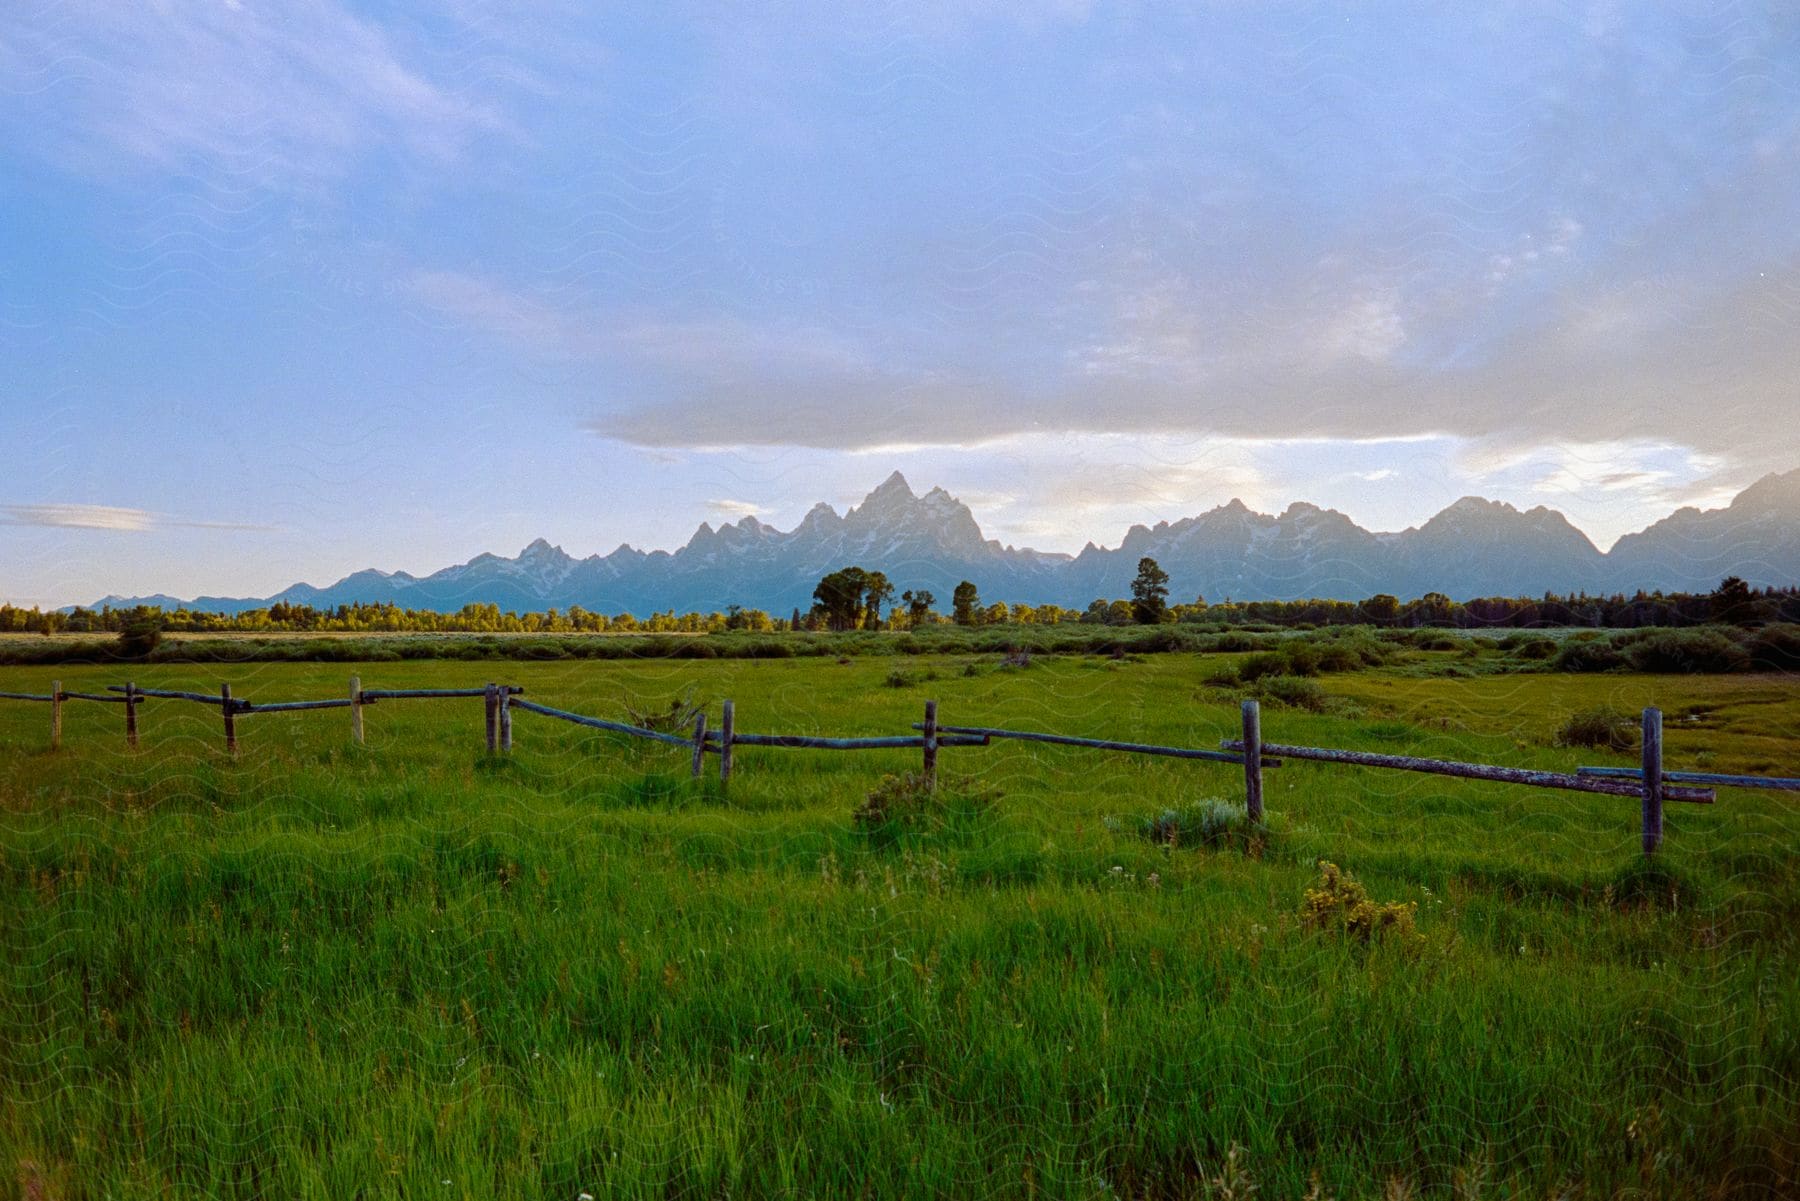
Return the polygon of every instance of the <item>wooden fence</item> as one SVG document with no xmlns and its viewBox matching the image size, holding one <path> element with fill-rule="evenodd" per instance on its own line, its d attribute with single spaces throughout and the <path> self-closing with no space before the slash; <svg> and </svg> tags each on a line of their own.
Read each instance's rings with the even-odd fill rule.
<svg viewBox="0 0 1800 1201">
<path fill-rule="evenodd" d="M 703 775 L 705 754 L 718 756 L 721 783 L 730 783 L 737 747 L 839 751 L 915 749 L 922 753 L 922 773 L 929 786 L 935 786 L 940 748 L 987 746 L 1000 739 L 1237 765 L 1243 769 L 1247 818 L 1260 824 L 1264 817 L 1262 772 L 1289 759 L 1412 772 L 1640 799 L 1643 854 L 1654 854 L 1662 843 L 1664 802 L 1713 803 L 1715 786 L 1800 791 L 1800 779 L 1663 770 L 1661 710 L 1649 707 L 1643 713 L 1641 767 L 1581 767 L 1572 773 L 1263 742 L 1259 702 L 1247 699 L 1241 703 L 1241 737 L 1222 741 L 1218 750 L 1119 741 L 989 727 L 939 724 L 937 701 L 925 701 L 923 722 L 913 724 L 916 735 L 855 737 L 740 732 L 736 728 L 734 702 L 722 701 L 720 729 L 709 730 L 705 712 L 696 715 L 691 734 L 679 734 L 562 710 L 523 699 L 523 687 L 493 683 L 462 689 L 363 689 L 360 677 L 352 677 L 344 698 L 258 703 L 233 695 L 230 684 L 221 684 L 218 694 L 144 688 L 132 683 L 108 686 L 104 694 L 66 692 L 56 680 L 49 694 L 0 692 L 0 698 L 50 704 L 52 749 L 62 746 L 62 706 L 69 701 L 123 704 L 126 744 L 138 746 L 137 707 L 147 699 L 181 700 L 219 707 L 227 753 L 238 753 L 236 719 L 244 715 L 349 708 L 352 740 L 361 745 L 365 739 L 364 709 L 381 701 L 483 698 L 487 752 L 507 755 L 513 748 L 513 714 L 518 711 L 689 750 L 692 775 Z"/>
</svg>

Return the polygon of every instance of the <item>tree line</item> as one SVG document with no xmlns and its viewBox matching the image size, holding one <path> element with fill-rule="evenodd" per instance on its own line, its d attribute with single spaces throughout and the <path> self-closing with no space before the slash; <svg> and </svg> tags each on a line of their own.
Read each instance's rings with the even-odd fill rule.
<svg viewBox="0 0 1800 1201">
<path fill-rule="evenodd" d="M 1352 625 L 1398 628 L 1684 627 L 1719 622 L 1747 625 L 1800 621 L 1800 588 L 1753 588 L 1732 576 L 1708 593 L 1554 594 L 1532 597 L 1490 597 L 1458 602 L 1437 591 L 1405 601 L 1386 593 L 1355 601 L 1315 599 L 1169 603 L 1168 576 L 1153 559 L 1144 558 L 1129 585 L 1129 598 L 1097 598 L 1081 610 L 1054 604 L 983 602 L 975 583 L 964 580 L 953 589 L 948 614 L 937 611 L 938 597 L 923 587 L 899 592 L 884 573 L 851 566 L 821 577 L 809 608 L 782 617 L 733 604 L 721 612 L 598 613 L 579 606 L 523 614 L 476 602 L 449 613 L 377 603 L 317 607 L 283 602 L 234 614 L 143 606 L 45 611 L 0 604 L 0 633 L 116 633 L 149 626 L 170 633 L 702 633 L 878 630 L 901 631 L 946 624 L 966 627 L 1079 623 L 1117 626 L 1177 623 L 1285 628 Z"/>
</svg>

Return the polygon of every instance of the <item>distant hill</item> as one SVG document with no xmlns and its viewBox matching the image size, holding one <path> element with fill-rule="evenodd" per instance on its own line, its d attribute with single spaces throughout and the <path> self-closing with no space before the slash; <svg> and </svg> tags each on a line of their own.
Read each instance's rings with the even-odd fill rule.
<svg viewBox="0 0 1800 1201">
<path fill-rule="evenodd" d="M 600 612 L 715 611 L 734 603 L 780 614 L 807 605 L 819 577 L 850 563 L 885 572 L 898 588 L 930 589 L 944 609 L 958 580 L 974 581 L 985 599 L 1076 605 L 1125 594 L 1139 557 L 1155 557 L 1169 574 L 1173 599 L 1361 599 L 1383 591 L 1406 599 L 1434 590 L 1458 599 L 1574 592 L 1705 591 L 1733 573 L 1755 586 L 1800 584 L 1800 470 L 1764 477 L 1722 510 L 1682 509 L 1602 553 L 1557 511 L 1464 497 L 1418 527 L 1394 533 L 1370 533 L 1339 512 L 1297 502 L 1277 516 L 1256 513 L 1237 501 L 1173 523 L 1131 527 L 1118 548 L 1087 547 L 1076 557 L 1016 548 L 985 538 L 970 509 L 939 487 L 917 496 L 898 471 L 843 515 L 821 502 L 788 532 L 748 517 L 716 528 L 704 522 L 680 550 L 645 552 L 624 544 L 609 554 L 577 559 L 539 538 L 511 559 L 490 553 L 422 577 L 366 569 L 323 588 L 301 583 L 267 598 L 107 597 L 96 605 L 150 604 L 232 613 L 281 601 L 322 607 L 362 601 L 449 612 L 475 601 L 520 611 L 577 605 Z"/>
</svg>

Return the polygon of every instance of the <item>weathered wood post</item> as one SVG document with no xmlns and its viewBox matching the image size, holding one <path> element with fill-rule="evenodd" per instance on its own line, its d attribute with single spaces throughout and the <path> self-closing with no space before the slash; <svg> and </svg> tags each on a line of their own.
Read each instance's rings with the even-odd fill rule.
<svg viewBox="0 0 1800 1201">
<path fill-rule="evenodd" d="M 1646 856 L 1654 854 L 1661 845 L 1663 831 L 1663 784 L 1662 711 L 1657 708 L 1646 708 L 1642 714 L 1642 850 Z"/>
<path fill-rule="evenodd" d="M 929 791 L 936 788 L 938 743 L 937 700 L 926 700 L 923 727 L 923 773 L 926 787 Z"/>
<path fill-rule="evenodd" d="M 1254 824 L 1261 824 L 1264 818 L 1260 716 L 1259 702 L 1252 699 L 1241 702 L 1242 731 L 1247 819 Z"/>
<path fill-rule="evenodd" d="M 484 696 L 485 716 L 486 748 L 490 755 L 497 750 L 498 732 L 497 728 L 498 716 L 498 691 L 495 682 L 486 684 Z"/>
<path fill-rule="evenodd" d="M 707 720 L 704 711 L 696 713 L 693 736 L 692 777 L 698 779 L 703 775 L 703 769 Z"/>
<path fill-rule="evenodd" d="M 62 738 L 62 709 L 63 697 L 61 680 L 52 681 L 51 722 L 51 747 L 52 751 L 60 749 Z"/>
<path fill-rule="evenodd" d="M 500 750 L 502 754 L 511 754 L 513 742 L 512 717 L 510 699 L 512 695 L 510 685 L 499 689 L 498 700 L 498 715 Z"/>
<path fill-rule="evenodd" d="M 351 731 L 354 744 L 364 745 L 365 737 L 361 683 L 359 675 L 350 678 Z"/>
<path fill-rule="evenodd" d="M 722 765 L 720 777 L 722 785 L 729 782 L 733 765 L 734 701 L 726 700 L 722 704 L 720 760 Z"/>
<path fill-rule="evenodd" d="M 137 695 L 134 683 L 128 682 L 125 688 L 125 707 L 126 739 L 128 746 L 134 748 L 138 745 L 137 702 Z"/>
<path fill-rule="evenodd" d="M 221 702 L 226 748 L 228 754 L 236 756 L 238 749 L 235 726 L 235 709 L 229 683 L 223 683 L 220 688 Z"/>
</svg>

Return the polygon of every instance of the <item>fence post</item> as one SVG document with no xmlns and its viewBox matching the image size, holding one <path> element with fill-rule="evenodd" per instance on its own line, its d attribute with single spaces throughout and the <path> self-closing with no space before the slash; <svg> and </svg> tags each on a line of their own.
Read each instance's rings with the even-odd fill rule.
<svg viewBox="0 0 1800 1201">
<path fill-rule="evenodd" d="M 134 748 L 138 745 L 137 704 L 137 696 L 134 682 L 128 682 L 125 689 L 125 704 L 126 740 L 129 747 Z"/>
<path fill-rule="evenodd" d="M 1260 716 L 1259 702 L 1250 698 L 1241 702 L 1242 730 L 1247 819 L 1253 824 L 1261 824 L 1264 818 Z"/>
<path fill-rule="evenodd" d="M 703 711 L 696 714 L 693 735 L 694 744 L 692 760 L 692 777 L 698 779 L 703 775 L 703 769 L 706 726 L 706 715 Z"/>
<path fill-rule="evenodd" d="M 220 689 L 224 730 L 227 753 L 233 756 L 237 755 L 238 749 L 235 727 L 235 714 L 230 685 L 223 682 Z"/>
<path fill-rule="evenodd" d="M 1662 711 L 1657 708 L 1646 708 L 1642 714 L 1642 851 L 1647 856 L 1654 854 L 1661 845 L 1663 831 L 1663 784 Z"/>
<path fill-rule="evenodd" d="M 937 734 L 937 700 L 926 700 L 923 727 L 923 772 L 926 788 L 931 791 L 936 788 L 938 743 Z"/>
<path fill-rule="evenodd" d="M 729 782 L 733 765 L 734 702 L 726 699 L 722 703 L 721 746 L 720 750 L 721 770 L 720 778 L 722 785 Z"/>
<path fill-rule="evenodd" d="M 60 749 L 62 737 L 62 708 L 63 698 L 61 680 L 52 681 L 51 724 L 51 747 L 52 751 Z"/>
<path fill-rule="evenodd" d="M 350 678 L 351 726 L 352 737 L 355 744 L 364 745 L 364 721 L 362 707 L 362 693 L 360 677 L 354 676 Z"/>
<path fill-rule="evenodd" d="M 498 693 L 496 684 L 491 682 L 486 685 L 484 697 L 485 715 L 486 749 L 491 754 L 497 750 Z"/>
<path fill-rule="evenodd" d="M 500 749 L 503 754 L 511 754 L 513 744 L 512 719 L 510 704 L 511 691 L 510 686 L 499 689 L 497 702 L 498 710 Z"/>
</svg>

